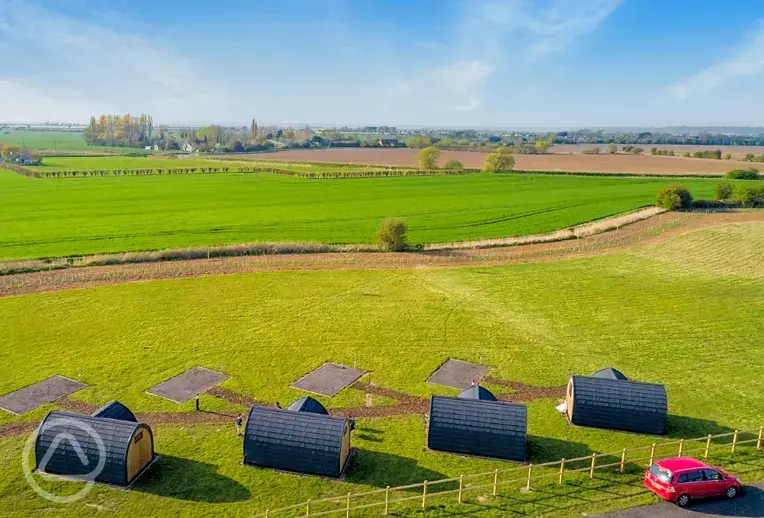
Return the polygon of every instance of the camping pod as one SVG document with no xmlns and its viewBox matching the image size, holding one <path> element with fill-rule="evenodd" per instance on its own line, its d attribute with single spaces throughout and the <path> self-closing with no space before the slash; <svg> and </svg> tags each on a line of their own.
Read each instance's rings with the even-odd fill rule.
<svg viewBox="0 0 764 518">
<path fill-rule="evenodd" d="M 472 399 L 488 401 L 497 401 L 495 396 L 488 390 L 480 386 L 473 386 L 466 389 L 460 393 L 457 397 L 461 399 Z"/>
<path fill-rule="evenodd" d="M 137 422 L 136 416 L 124 405 L 118 401 L 111 401 L 100 408 L 91 414 L 92 416 L 97 417 L 113 419 L 132 422 Z"/>
<path fill-rule="evenodd" d="M 617 380 L 624 380 L 624 381 L 628 379 L 623 373 L 616 369 L 611 367 L 607 367 L 609 368 L 604 368 L 597 371 L 591 376 L 596 377 Z"/>
<path fill-rule="evenodd" d="M 486 400 L 441 396 L 431 396 L 427 443 L 429 448 L 433 450 L 522 461 L 526 460 L 527 430 L 527 409 L 525 405 Z"/>
<path fill-rule="evenodd" d="M 155 456 L 152 430 L 146 424 L 107 418 L 52 411 L 45 418 L 38 429 L 35 444 L 36 468 L 42 472 L 66 476 L 88 478 L 94 470 L 100 470 L 93 479 L 97 482 L 122 486 L 129 486 L 154 461 Z"/>
<path fill-rule="evenodd" d="M 566 399 L 567 414 L 570 422 L 576 425 L 658 435 L 664 435 L 667 421 L 667 396 L 665 386 L 657 384 L 590 376 L 572 376 L 567 386 Z"/>
<path fill-rule="evenodd" d="M 319 414 L 328 415 L 328 411 L 326 409 L 320 402 L 309 396 L 305 396 L 297 399 L 286 410 L 297 412 L 305 412 Z"/>
<path fill-rule="evenodd" d="M 244 433 L 244 463 L 258 466 L 330 477 L 338 477 L 344 472 L 350 455 L 351 435 L 351 424 L 350 419 L 311 412 L 294 411 L 265 407 L 253 406 L 249 413 Z"/>
</svg>

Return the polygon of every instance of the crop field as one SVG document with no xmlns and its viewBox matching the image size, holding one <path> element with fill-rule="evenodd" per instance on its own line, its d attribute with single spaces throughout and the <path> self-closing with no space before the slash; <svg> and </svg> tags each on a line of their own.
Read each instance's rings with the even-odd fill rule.
<svg viewBox="0 0 764 518">
<path fill-rule="evenodd" d="M 644 148 L 646 154 L 649 154 L 651 148 L 655 147 L 661 150 L 672 150 L 679 153 L 702 151 L 710 151 L 718 149 L 722 151 L 723 155 L 730 154 L 733 160 L 742 160 L 746 154 L 751 153 L 758 155 L 764 154 L 764 146 L 741 146 L 687 145 L 665 144 L 643 144 L 635 145 L 631 145 Z M 550 148 L 548 152 L 558 154 L 579 154 L 585 150 L 599 147 L 601 153 L 606 153 L 608 148 L 608 144 L 558 144 Z M 618 145 L 619 152 L 622 151 L 623 145 Z"/>
<path fill-rule="evenodd" d="M 91 157 L 45 157 L 42 166 L 30 166 L 29 169 L 42 172 L 48 171 L 103 170 L 155 169 L 229 167 L 234 169 L 241 166 L 252 166 L 252 161 L 240 160 L 235 156 L 224 158 L 217 156 L 208 158 L 192 157 L 184 155 L 162 156 L 150 155 L 141 157 L 113 156 Z M 335 171 L 339 170 L 348 171 L 375 169 L 377 166 L 357 166 L 302 163 L 298 162 L 262 161 L 256 164 L 263 167 L 269 167 L 308 172 Z"/>
<path fill-rule="evenodd" d="M 41 166 L 32 166 L 28 168 L 36 171 L 83 170 L 107 170 L 130 169 L 148 169 L 161 168 L 166 169 L 175 168 L 208 167 L 234 167 L 248 164 L 231 160 L 212 160 L 184 157 L 180 158 L 150 157 L 131 157 L 124 156 L 120 157 L 45 157 Z"/>
<path fill-rule="evenodd" d="M 352 440 L 357 453 L 345 480 L 333 481 L 241 466 L 241 444 L 233 429 L 232 416 L 246 408 L 213 395 L 202 395 L 202 413 L 196 415 L 191 401 L 181 405 L 145 394 L 146 389 L 197 364 L 232 376 L 221 387 L 269 404 L 289 402 L 302 394 L 289 384 L 326 361 L 355 365 L 370 372 L 362 381 L 416 397 L 457 392 L 424 382 L 444 360 L 453 357 L 491 366 L 491 377 L 545 387 L 562 387 L 570 375 L 613 365 L 635 379 L 667 384 L 669 403 L 668 438 L 679 439 L 760 426 L 763 412 L 764 282 L 760 270 L 764 222 L 749 221 L 698 230 L 617 253 L 588 258 L 507 266 L 366 271 L 354 270 L 257 273 L 121 284 L 85 289 L 0 298 L 0 395 L 55 374 L 81 379 L 90 387 L 69 397 L 71 403 L 95 406 L 115 398 L 153 419 L 159 462 L 129 492 L 97 487 L 84 501 L 57 507 L 41 499 L 25 484 L 19 460 L 26 436 L 11 427 L 40 420 L 52 404 L 22 416 L 0 413 L 0 516 L 55 511 L 60 516 L 133 515 L 171 516 L 189 514 L 246 516 L 306 500 L 509 467 L 512 463 L 426 451 L 423 415 L 360 418 Z M 510 487 L 501 499 L 472 499 L 467 511 L 478 516 L 524 515 L 577 516 L 655 500 L 637 486 L 638 474 L 618 485 L 603 479 L 565 482 L 550 501 L 547 488 L 525 496 Z M 663 438 L 570 426 L 555 409 L 556 399 L 546 397 L 529 402 L 530 462 L 537 463 L 650 444 Z M 331 398 L 318 398 L 330 408 L 387 406 L 391 402 L 352 387 Z M 752 481 L 764 476 L 764 468 L 740 458 L 725 464 Z M 434 501 L 430 516 L 452 515 L 461 508 L 442 506 Z M 77 483 L 48 482 L 73 493 L 81 487 Z M 489 385 L 497 394 L 512 392 L 503 386 Z M 377 510 L 357 516 L 378 516 Z"/>
<path fill-rule="evenodd" d="M 200 175 L 47 179 L 33 179 L 0 170 L 0 259 L 33 258 L 252 242 L 372 243 L 381 221 L 390 215 L 405 218 L 412 243 L 428 243 L 523 235 L 546 232 L 653 204 L 658 189 L 673 182 L 667 179 L 557 176 L 524 174 L 319 180 L 311 180 L 256 173 Z M 698 199 L 712 196 L 714 179 L 685 179 L 681 181 Z"/>
<path fill-rule="evenodd" d="M 143 149 L 112 147 L 89 147 L 82 136 L 82 132 L 64 131 L 46 131 L 36 130 L 20 131 L 12 129 L 1 129 L 0 134 L 0 143 L 14 144 L 48 152 L 78 152 L 99 153 L 108 152 L 123 153 L 143 151 Z"/>
<path fill-rule="evenodd" d="M 664 156 L 608 155 L 556 154 L 550 153 L 541 155 L 515 155 L 516 164 L 514 169 L 522 171 L 560 171 L 635 174 L 696 175 L 721 175 L 730 170 L 751 167 L 751 163 L 734 160 L 714 160 Z M 360 164 L 411 166 L 417 166 L 417 149 L 408 149 L 337 148 L 325 150 L 290 150 L 264 155 L 244 155 L 240 157 L 255 160 L 265 159 L 269 161 L 277 160 L 319 162 L 342 162 Z M 483 168 L 486 153 L 465 151 L 441 151 L 441 163 L 454 159 L 462 162 L 467 168 Z"/>
</svg>

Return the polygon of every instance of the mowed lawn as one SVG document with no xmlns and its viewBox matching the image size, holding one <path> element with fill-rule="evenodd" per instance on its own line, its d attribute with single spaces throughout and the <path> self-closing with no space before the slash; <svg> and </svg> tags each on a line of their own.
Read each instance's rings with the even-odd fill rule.
<svg viewBox="0 0 764 518">
<path fill-rule="evenodd" d="M 30 169 L 43 172 L 48 171 L 98 170 L 153 169 L 193 168 L 212 167 L 217 168 L 228 167 L 251 166 L 249 162 L 230 160 L 212 160 L 192 157 L 169 158 L 126 156 L 107 156 L 103 157 L 44 157 L 42 165 L 29 167 Z"/>
<path fill-rule="evenodd" d="M 56 373 L 83 380 L 91 386 L 73 397 L 96 405 L 116 398 L 137 411 L 192 411 L 192 401 L 180 406 L 144 393 L 147 388 L 195 365 L 224 370 L 233 377 L 222 386 L 267 401 L 288 402 L 302 394 L 288 385 L 327 360 L 367 369 L 374 384 L 414 394 L 455 393 L 424 381 L 449 356 L 490 365 L 494 376 L 544 386 L 563 386 L 571 375 L 613 365 L 634 379 L 667 384 L 669 402 L 668 437 L 685 438 L 761 426 L 764 418 L 764 280 L 760 271 L 764 224 L 748 223 L 693 232 L 676 240 L 595 258 L 491 268 L 398 271 L 283 272 L 139 283 L 0 299 L 0 393 L 11 391 Z M 82 502 L 55 510 L 59 515 L 129 515 L 139 508 L 146 515 L 215 515 L 247 516 L 306 499 L 509 467 L 514 464 L 426 451 L 422 416 L 360 420 L 352 442 L 358 453 L 347 479 L 338 482 L 241 466 L 241 447 L 231 425 L 161 425 L 156 428 L 157 450 L 165 458 L 130 492 L 98 488 Z M 512 499 L 486 500 L 467 508 L 433 509 L 432 516 L 468 509 L 480 516 L 504 516 L 518 512 L 562 517 L 651 501 L 638 487 L 638 472 L 624 485 L 589 480 L 521 496 L 513 485 L 505 489 Z M 554 408 L 555 400 L 537 400 L 529 405 L 530 461 L 538 463 L 660 442 L 662 438 L 569 426 Z M 53 506 L 30 491 L 18 465 L 24 438 L 0 439 L 0 462 L 8 468 L 0 473 L 0 515 L 37 513 Z M 351 389 L 323 402 L 329 406 L 363 406 L 364 393 Z M 20 417 L 0 412 L 0 423 L 41 419 L 50 406 Z M 245 410 L 203 395 L 203 408 L 230 412 Z M 723 463 L 756 478 L 764 474 L 760 464 L 745 464 Z M 555 490 L 576 498 L 555 497 Z M 623 493 L 638 495 L 621 501 Z"/>
<path fill-rule="evenodd" d="M 0 259 L 48 257 L 264 241 L 279 242 L 371 243 L 382 220 L 390 215 L 406 219 L 411 243 L 426 243 L 521 235 L 550 231 L 652 204 L 659 189 L 676 181 L 662 179 L 529 175 L 520 174 L 318 180 L 309 180 L 261 173 L 48 179 L 33 179 L 0 170 Z M 710 198 L 715 182 L 707 179 L 680 180 L 699 198 Z"/>
</svg>

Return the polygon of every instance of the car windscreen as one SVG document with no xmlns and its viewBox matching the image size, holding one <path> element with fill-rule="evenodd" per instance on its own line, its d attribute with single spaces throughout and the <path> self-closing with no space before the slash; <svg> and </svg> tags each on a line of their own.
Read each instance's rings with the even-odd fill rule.
<svg viewBox="0 0 764 518">
<path fill-rule="evenodd" d="M 652 464 L 649 471 L 662 482 L 667 483 L 671 482 L 671 472 L 661 467 L 656 464 Z"/>
</svg>

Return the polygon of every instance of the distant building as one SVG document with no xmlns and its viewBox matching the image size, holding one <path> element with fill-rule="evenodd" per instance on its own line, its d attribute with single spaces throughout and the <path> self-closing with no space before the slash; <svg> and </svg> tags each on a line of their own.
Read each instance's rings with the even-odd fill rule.
<svg viewBox="0 0 764 518">
<path fill-rule="evenodd" d="M 180 148 L 182 151 L 192 153 L 190 152 L 195 152 L 196 148 L 191 142 L 186 140 L 181 143 Z"/>
<path fill-rule="evenodd" d="M 397 139 L 382 138 L 378 140 L 378 145 L 382 147 L 399 147 L 403 145 L 403 143 Z"/>
</svg>

